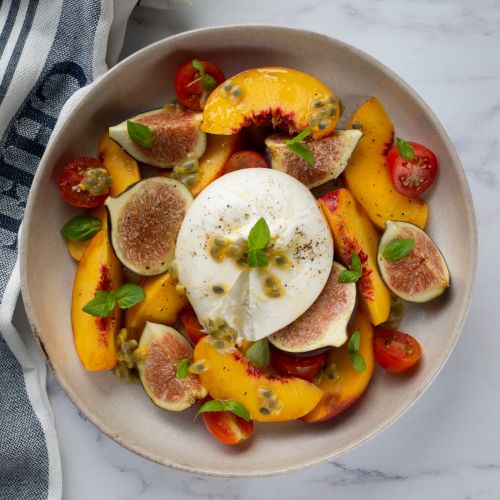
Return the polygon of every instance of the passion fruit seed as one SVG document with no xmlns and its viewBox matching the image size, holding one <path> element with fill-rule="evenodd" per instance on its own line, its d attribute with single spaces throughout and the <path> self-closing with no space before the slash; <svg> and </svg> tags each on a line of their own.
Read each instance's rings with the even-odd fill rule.
<svg viewBox="0 0 500 500">
<path fill-rule="evenodd" d="M 226 238 L 218 236 L 217 235 L 214 239 L 214 244 L 218 247 L 223 248 L 227 247 L 230 243 L 230 240 Z"/>
<path fill-rule="evenodd" d="M 329 114 L 331 117 L 336 116 L 337 111 L 336 110 L 334 107 L 331 107 L 329 110 Z"/>
<path fill-rule="evenodd" d="M 108 192 L 108 189 L 112 182 L 112 180 L 107 170 L 103 168 L 89 168 L 84 172 L 82 181 L 79 185 L 74 187 L 78 190 L 86 191 L 93 196 L 100 196 Z"/>
<path fill-rule="evenodd" d="M 126 341 L 128 336 L 128 332 L 126 328 L 121 328 L 119 332 L 116 336 L 115 343 L 117 347 L 119 347 Z"/>
<path fill-rule="evenodd" d="M 199 374 L 205 372 L 210 369 L 210 364 L 207 360 L 203 359 L 199 359 L 191 364 L 188 368 L 188 372 L 194 374 Z"/>
<path fill-rule="evenodd" d="M 336 380 L 340 379 L 340 375 L 337 370 L 337 367 L 335 363 L 330 363 L 325 369 L 325 374 L 329 380 Z"/>
<path fill-rule="evenodd" d="M 196 175 L 185 176 L 181 181 L 187 186 L 191 186 L 197 182 L 198 176 Z"/>
<path fill-rule="evenodd" d="M 317 99 L 312 102 L 314 108 L 322 108 L 325 104 L 323 100 L 321 99 Z"/>
<path fill-rule="evenodd" d="M 142 347 L 138 347 L 132 354 L 132 359 L 136 362 L 134 363 L 138 363 L 142 361 L 146 358 L 147 352 L 147 347 L 143 346 Z"/>
<path fill-rule="evenodd" d="M 223 83 L 222 87 L 222 91 L 226 92 L 224 93 L 229 93 L 229 92 L 233 87 L 233 83 L 230 79 Z"/>
<path fill-rule="evenodd" d="M 222 295 L 226 293 L 226 289 L 225 289 L 224 285 L 221 285 L 217 284 L 212 286 L 212 290 L 215 294 Z"/>
<path fill-rule="evenodd" d="M 276 254 L 278 255 L 274 255 L 271 262 L 279 267 L 288 269 L 292 267 L 292 264 L 290 260 L 285 256 L 281 254 Z"/>
<path fill-rule="evenodd" d="M 232 103 L 236 104 L 242 100 L 243 96 L 243 90 L 240 85 L 239 87 L 238 85 L 232 88 L 230 92 L 230 99 Z"/>
<path fill-rule="evenodd" d="M 122 343 L 120 348 L 122 353 L 125 355 L 131 355 L 136 348 L 137 348 L 138 344 L 137 340 L 133 339 L 132 339 Z"/>
<path fill-rule="evenodd" d="M 280 412 L 283 405 L 274 392 L 264 387 L 258 387 L 257 391 L 260 397 L 259 405 L 260 403 L 259 411 L 264 415 L 269 415 L 272 413 L 276 414 Z"/>
<path fill-rule="evenodd" d="M 274 397 L 274 393 L 270 390 L 266 388 L 262 387 L 258 387 L 258 394 L 264 398 L 269 399 Z"/>
<path fill-rule="evenodd" d="M 310 119 L 310 124 L 312 127 L 316 127 L 318 124 L 319 118 L 317 114 L 313 114 Z"/>
<path fill-rule="evenodd" d="M 327 118 L 325 117 L 329 116 L 329 111 L 331 111 L 327 108 L 322 108 L 324 109 L 319 110 L 318 115 L 320 118 Z"/>
<path fill-rule="evenodd" d="M 320 120 L 318 127 L 321 130 L 325 130 L 330 124 L 330 120 L 326 118 L 324 118 Z"/>
<path fill-rule="evenodd" d="M 182 297 L 183 296 L 185 296 L 186 292 L 186 290 L 184 286 L 179 283 L 177 283 L 175 287 L 175 290 L 178 295 Z"/>
<path fill-rule="evenodd" d="M 232 244 L 227 247 L 226 252 L 226 256 L 230 257 L 235 259 L 241 256 L 241 252 L 242 252 L 240 247 L 234 244 Z"/>
<path fill-rule="evenodd" d="M 275 411 L 280 410 L 282 406 L 282 402 L 277 399 L 274 399 L 270 401 L 268 406 L 270 410 L 274 410 Z"/>
<path fill-rule="evenodd" d="M 260 407 L 259 410 L 259 411 L 262 415 L 266 415 L 267 416 L 271 414 L 271 412 L 268 408 L 264 407 Z"/>
<path fill-rule="evenodd" d="M 215 246 L 212 246 L 210 249 L 210 254 L 215 261 L 220 262 L 224 259 L 224 255 L 221 250 L 221 249 Z"/>
</svg>

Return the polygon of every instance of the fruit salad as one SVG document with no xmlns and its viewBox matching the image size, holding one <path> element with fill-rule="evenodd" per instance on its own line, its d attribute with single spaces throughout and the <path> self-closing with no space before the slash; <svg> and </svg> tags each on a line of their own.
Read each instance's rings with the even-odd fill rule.
<svg viewBox="0 0 500 500">
<path fill-rule="evenodd" d="M 438 160 L 424 145 L 395 136 L 392 121 L 376 96 L 361 104 L 341 130 L 337 125 L 342 113 L 341 98 L 317 78 L 296 69 L 281 67 L 250 68 L 228 78 L 215 63 L 192 58 L 179 68 L 173 82 L 165 82 L 167 96 L 172 88 L 177 96 L 159 109 L 145 111 L 103 131 L 95 157 L 77 157 L 62 168 L 58 185 L 65 201 L 86 211 L 68 221 L 61 230 L 71 256 L 78 262 L 74 280 L 71 314 L 75 351 L 86 370 L 111 370 L 121 381 L 139 381 L 154 404 L 167 411 L 183 411 L 197 404 L 196 415 L 219 441 L 232 446 L 249 439 L 253 432 L 253 422 L 283 422 L 297 418 L 309 424 L 331 419 L 351 406 L 365 392 L 377 365 L 394 374 L 418 369 L 422 351 L 417 339 L 399 329 L 404 317 L 404 302 L 426 302 L 439 296 L 449 287 L 450 275 L 444 258 L 425 230 L 429 208 L 422 197 L 437 178 Z"/>
</svg>

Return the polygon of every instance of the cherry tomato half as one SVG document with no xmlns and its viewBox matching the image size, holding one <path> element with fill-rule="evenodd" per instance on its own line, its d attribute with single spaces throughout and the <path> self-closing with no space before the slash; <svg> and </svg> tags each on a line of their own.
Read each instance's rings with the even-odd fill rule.
<svg viewBox="0 0 500 500">
<path fill-rule="evenodd" d="M 198 319 L 194 311 L 190 306 L 181 312 L 180 317 L 185 333 L 191 342 L 195 345 L 203 336 L 207 335 L 207 333 L 203 328 Z"/>
<path fill-rule="evenodd" d="M 265 168 L 269 167 L 269 166 L 265 158 L 260 154 L 254 151 L 250 150 L 244 150 L 236 152 L 230 157 L 225 166 L 224 172 L 229 173 L 237 170 L 249 168 Z"/>
<path fill-rule="evenodd" d="M 275 348 L 271 348 L 271 358 L 273 366 L 281 375 L 298 377 L 299 378 L 310 381 L 320 370 L 326 361 L 326 353 L 322 353 L 309 356 L 298 356 L 290 354 Z"/>
<path fill-rule="evenodd" d="M 416 339 L 410 335 L 391 328 L 387 328 L 376 331 L 375 340 L 374 352 L 376 360 L 385 370 L 395 373 L 400 373 L 406 371 L 417 363 L 421 356 L 421 349 L 420 345 Z"/>
<path fill-rule="evenodd" d="M 387 157 L 387 163 L 393 186 L 400 193 L 409 197 L 418 196 L 425 192 L 433 183 L 437 175 L 438 169 L 437 160 L 433 152 L 428 149 L 424 146 L 414 142 L 407 142 L 413 147 L 414 155 L 413 159 L 407 160 L 399 156 L 397 145 L 392 147 Z"/>
<path fill-rule="evenodd" d="M 174 90 L 181 104 L 194 111 L 201 111 L 204 106 L 203 102 L 213 89 L 206 87 L 203 82 L 199 71 L 193 65 L 193 59 L 180 66 L 175 75 L 174 82 Z M 206 75 L 210 75 L 215 81 L 215 86 L 217 86 L 225 80 L 225 76 L 218 66 L 209 62 L 200 60 L 199 62 L 202 64 Z"/>
<path fill-rule="evenodd" d="M 208 431 L 217 439 L 222 443 L 228 445 L 237 445 L 250 438 L 253 432 L 254 424 L 252 420 L 247 421 L 230 412 L 224 411 L 219 412 L 208 412 L 200 414 Z"/>
<path fill-rule="evenodd" d="M 80 157 L 71 161 L 63 167 L 59 180 L 59 187 L 61 195 L 65 201 L 74 206 L 84 208 L 92 208 L 103 205 L 109 193 L 111 185 L 111 178 L 99 159 L 88 157 Z"/>
</svg>

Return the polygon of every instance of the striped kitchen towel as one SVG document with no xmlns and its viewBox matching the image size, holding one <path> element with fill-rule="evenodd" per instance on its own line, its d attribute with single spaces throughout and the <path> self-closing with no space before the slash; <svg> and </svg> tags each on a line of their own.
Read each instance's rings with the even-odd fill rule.
<svg viewBox="0 0 500 500">
<path fill-rule="evenodd" d="M 56 122 L 94 79 L 116 62 L 122 45 L 127 20 L 137 0 L 0 0 L 0 381 L 0 500 L 60 499 L 62 494 L 61 466 L 53 418 L 46 391 L 46 365 L 38 345 L 30 339 L 25 343 L 11 323 L 19 293 L 18 236 L 28 193 L 34 174 Z M 170 0 L 148 0 L 148 5 L 166 7 Z M 186 0 L 171 0 L 177 5 Z"/>
</svg>

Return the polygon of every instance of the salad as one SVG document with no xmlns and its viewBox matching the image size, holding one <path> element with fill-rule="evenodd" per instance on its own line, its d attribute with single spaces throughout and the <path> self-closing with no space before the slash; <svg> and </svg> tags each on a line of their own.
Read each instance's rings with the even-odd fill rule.
<svg viewBox="0 0 500 500">
<path fill-rule="evenodd" d="M 62 168 L 59 180 L 60 195 L 70 204 L 85 210 L 60 229 L 72 257 L 78 262 L 74 281 L 71 310 L 74 344 L 81 363 L 88 371 L 110 370 L 123 381 L 139 380 L 154 404 L 168 411 L 181 411 L 198 404 L 197 411 L 210 433 L 223 443 L 234 445 L 246 440 L 253 434 L 253 422 L 281 422 L 296 419 L 309 423 L 326 421 L 346 410 L 363 394 L 373 375 L 375 362 L 393 374 L 415 369 L 421 357 L 421 344 L 411 335 L 399 330 L 404 312 L 403 301 L 426 302 L 442 294 L 449 287 L 450 275 L 442 254 L 424 230 L 429 214 L 423 195 L 437 178 L 438 164 L 435 155 L 423 145 L 396 137 L 391 119 L 375 96 L 360 105 L 342 130 L 337 127 L 342 111 L 341 99 L 317 78 L 295 69 L 280 67 L 249 68 L 227 79 L 218 65 L 194 58 L 177 69 L 173 86 L 177 98 L 158 109 L 135 115 L 103 132 L 97 148 L 97 158 L 77 157 Z"/>
</svg>

